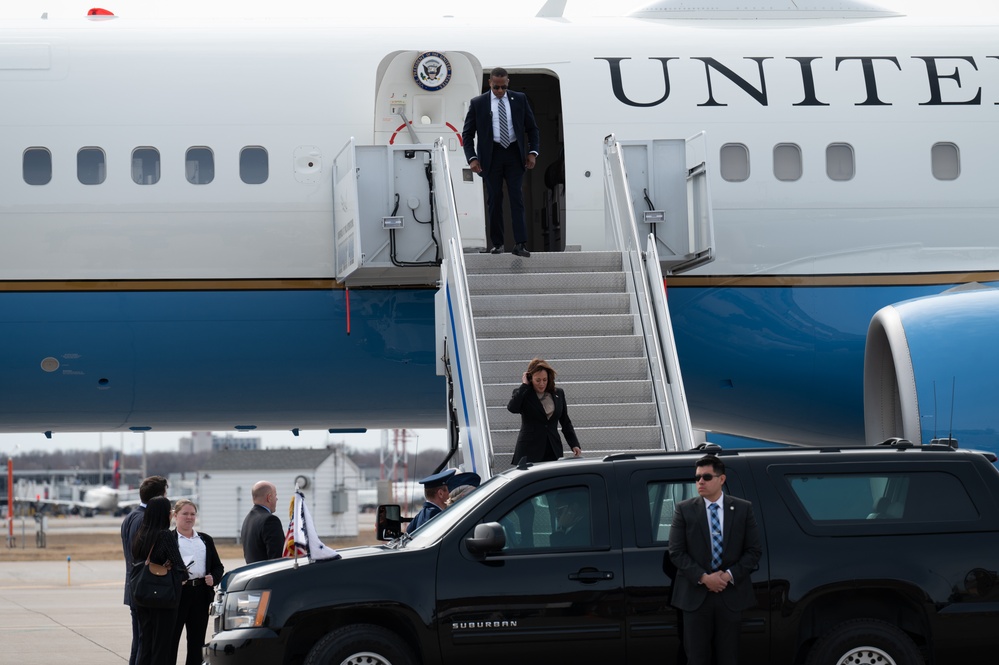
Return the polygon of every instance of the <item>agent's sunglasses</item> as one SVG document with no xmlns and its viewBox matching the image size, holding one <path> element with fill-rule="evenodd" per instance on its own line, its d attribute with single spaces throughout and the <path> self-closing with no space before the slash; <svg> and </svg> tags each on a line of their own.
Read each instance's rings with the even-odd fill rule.
<svg viewBox="0 0 999 665">
<path fill-rule="evenodd" d="M 507 90 L 509 86 L 505 85 L 493 85 L 491 86 L 493 90 Z"/>
<path fill-rule="evenodd" d="M 703 479 L 705 482 L 709 482 L 713 480 L 717 475 L 710 473 L 705 473 L 703 474 L 696 474 L 694 477 L 694 481 L 697 482 Z"/>
</svg>

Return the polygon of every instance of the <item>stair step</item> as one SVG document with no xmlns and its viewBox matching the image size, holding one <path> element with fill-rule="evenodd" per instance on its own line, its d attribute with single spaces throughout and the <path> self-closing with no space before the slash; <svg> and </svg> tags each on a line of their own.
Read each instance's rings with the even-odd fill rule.
<svg viewBox="0 0 999 665">
<path fill-rule="evenodd" d="M 556 298 L 538 294 L 517 294 L 473 296 L 470 298 L 473 315 L 476 319 L 484 316 L 541 314 L 547 315 L 614 314 L 625 314 L 630 312 L 630 295 L 623 293 L 603 293 L 601 294 L 565 294 Z"/>
<path fill-rule="evenodd" d="M 643 339 L 636 335 L 622 336 L 590 337 L 556 337 L 479 339 L 477 345 L 480 362 L 503 360 L 519 360 L 524 368 L 532 357 L 551 358 L 641 358 L 645 352 Z"/>
<path fill-rule="evenodd" d="M 577 403 L 570 400 L 568 411 L 575 427 L 620 426 L 655 426 L 657 422 L 656 405 L 650 402 L 638 403 L 613 403 L 607 404 Z M 509 412 L 504 406 L 488 406 L 489 425 L 491 429 L 508 429 L 520 426 L 521 420 L 520 415 Z"/>
<path fill-rule="evenodd" d="M 627 285 L 624 272 L 606 272 L 602 273 L 586 272 L 575 272 L 571 273 L 489 274 L 468 275 L 469 292 L 472 296 L 498 294 L 502 295 L 515 294 L 544 294 L 548 295 L 576 293 L 625 293 Z"/>
<path fill-rule="evenodd" d="M 475 321 L 475 332 L 479 339 L 496 338 L 556 336 L 554 337 L 584 336 L 630 335 L 634 333 L 635 321 L 631 314 L 615 314 L 609 315 L 537 316 L 501 316 L 477 317 Z"/>
<path fill-rule="evenodd" d="M 595 427 L 579 427 L 574 425 L 584 457 L 600 457 L 621 452 L 663 450 L 659 427 L 655 426 Z M 519 429 L 494 429 L 491 434 L 494 457 L 494 467 L 497 473 L 509 467 L 515 446 Z"/>
<path fill-rule="evenodd" d="M 532 252 L 531 258 L 523 258 L 507 253 L 501 255 L 483 254 L 463 254 L 467 275 L 492 274 L 573 272 L 613 272 L 622 270 L 622 254 L 618 252 Z"/>
<path fill-rule="evenodd" d="M 601 381 L 648 379 L 649 374 L 647 361 L 642 356 L 615 358 L 567 358 L 556 352 L 545 358 L 557 373 L 556 383 L 584 380 L 592 380 Z M 481 358 L 481 374 L 484 384 L 499 383 L 509 383 L 511 392 L 514 385 L 518 383 L 530 359 L 523 355 L 516 359 L 487 361 Z"/>
<path fill-rule="evenodd" d="M 625 381 L 562 381 L 560 372 L 555 384 L 564 390 L 570 407 L 570 413 L 574 418 L 575 404 L 622 404 L 634 402 L 647 402 L 654 399 L 652 383 L 649 379 Z M 485 403 L 491 407 L 505 407 L 519 383 L 510 383 L 484 384 Z"/>
</svg>

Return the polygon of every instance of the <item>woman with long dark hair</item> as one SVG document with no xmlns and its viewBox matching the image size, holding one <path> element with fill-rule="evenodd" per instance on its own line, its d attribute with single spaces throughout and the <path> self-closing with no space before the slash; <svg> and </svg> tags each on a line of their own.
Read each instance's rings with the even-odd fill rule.
<svg viewBox="0 0 999 665">
<path fill-rule="evenodd" d="M 568 413 L 566 398 L 563 389 L 555 387 L 555 370 L 543 359 L 533 358 L 522 376 L 521 383 L 514 391 L 507 407 L 510 412 L 520 414 L 522 422 L 511 464 L 517 464 L 523 456 L 530 462 L 553 461 L 563 456 L 563 444 L 558 432 L 559 425 L 574 456 L 579 457 L 581 453 L 580 445 Z"/>
<path fill-rule="evenodd" d="M 155 497 L 147 503 L 142 522 L 132 544 L 133 561 L 137 564 L 144 564 L 148 557 L 150 562 L 167 566 L 175 583 L 178 602 L 181 594 L 180 584 L 188 578 L 188 573 L 180 553 L 176 537 L 170 530 L 171 502 L 165 497 Z M 136 607 L 140 628 L 140 646 L 136 665 L 171 665 L 170 656 L 175 653 L 172 648 L 172 641 L 177 609 L 175 604 L 172 608 L 160 608 Z"/>
</svg>

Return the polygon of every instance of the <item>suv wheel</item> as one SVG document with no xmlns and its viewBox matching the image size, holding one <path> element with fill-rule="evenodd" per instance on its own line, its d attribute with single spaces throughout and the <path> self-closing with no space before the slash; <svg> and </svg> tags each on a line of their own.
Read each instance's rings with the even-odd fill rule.
<svg viewBox="0 0 999 665">
<path fill-rule="evenodd" d="M 920 665 L 924 662 L 915 644 L 903 631 L 886 622 L 868 619 L 848 621 L 840 624 L 820 638 L 810 652 L 807 661 L 807 665 Z"/>
<path fill-rule="evenodd" d="M 415 661 L 407 645 L 394 633 L 379 626 L 364 624 L 359 624 L 338 629 L 327 634 L 311 649 L 305 660 L 305 665 L 415 665 Z"/>
</svg>

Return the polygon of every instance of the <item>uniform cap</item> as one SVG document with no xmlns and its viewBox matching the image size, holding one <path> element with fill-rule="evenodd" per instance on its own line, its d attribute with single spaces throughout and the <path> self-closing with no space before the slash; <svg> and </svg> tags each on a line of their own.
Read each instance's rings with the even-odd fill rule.
<svg viewBox="0 0 999 665">
<path fill-rule="evenodd" d="M 447 486 L 450 478 L 455 475 L 456 470 L 452 468 L 453 469 L 447 469 L 419 480 L 419 483 L 428 489 L 445 486 Z"/>
</svg>

